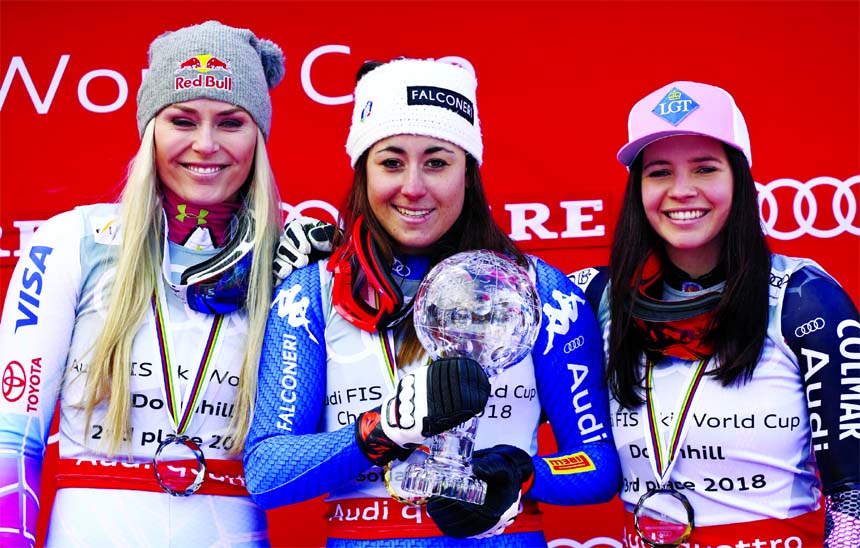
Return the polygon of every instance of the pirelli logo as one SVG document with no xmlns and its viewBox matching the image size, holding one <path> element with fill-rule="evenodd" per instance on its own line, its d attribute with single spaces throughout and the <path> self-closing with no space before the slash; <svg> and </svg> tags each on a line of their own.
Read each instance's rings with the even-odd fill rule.
<svg viewBox="0 0 860 548">
<path fill-rule="evenodd" d="M 597 470 L 593 462 L 585 452 L 578 452 L 573 454 L 553 457 L 543 459 L 548 465 L 553 475 L 557 475 L 572 474 Z"/>
</svg>

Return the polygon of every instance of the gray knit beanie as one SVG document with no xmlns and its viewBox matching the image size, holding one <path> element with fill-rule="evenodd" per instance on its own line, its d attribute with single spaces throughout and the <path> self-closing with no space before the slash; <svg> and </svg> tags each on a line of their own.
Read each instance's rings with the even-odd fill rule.
<svg viewBox="0 0 860 548">
<path fill-rule="evenodd" d="M 207 22 L 164 33 L 152 42 L 149 49 L 149 67 L 137 96 L 138 107 L 137 118 L 139 131 L 142 135 L 147 124 L 160 110 L 172 104 L 202 98 L 214 99 L 241 107 L 250 114 L 267 139 L 270 133 L 272 109 L 269 91 L 284 78 L 284 53 L 273 41 L 257 38 L 250 30 L 230 27 L 215 21 Z"/>
</svg>

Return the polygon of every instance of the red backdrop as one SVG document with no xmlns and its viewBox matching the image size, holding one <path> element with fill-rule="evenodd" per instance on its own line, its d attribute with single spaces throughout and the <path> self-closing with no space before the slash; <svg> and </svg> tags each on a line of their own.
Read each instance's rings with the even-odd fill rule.
<svg viewBox="0 0 860 548">
<path fill-rule="evenodd" d="M 287 57 L 286 78 L 273 93 L 274 117 L 269 149 L 288 212 L 328 217 L 348 185 L 351 171 L 344 151 L 355 71 L 364 59 L 386 60 L 396 56 L 464 58 L 475 67 L 486 150 L 483 171 L 495 217 L 523 246 L 566 271 L 605 262 L 627 172 L 613 158 L 626 137 L 626 113 L 636 100 L 671 80 L 688 79 L 716 84 L 732 92 L 749 125 L 753 144 L 755 179 L 762 185 L 763 215 L 775 251 L 813 257 L 840 280 L 855 301 L 860 297 L 860 128 L 860 2 L 852 1 L 736 2 L 585 2 L 356 2 L 26 2 L 2 0 L 0 8 L 0 289 L 4 296 L 18 253 L 40 221 L 80 203 L 115 200 L 126 166 L 138 143 L 134 105 L 149 42 L 161 32 L 210 19 L 248 28 L 279 43 Z M 618 547 L 618 501 L 579 509 L 546 507 L 548 538 L 554 547 Z M 278 546 L 318 545 L 323 542 L 320 501 L 311 501 L 271 513 L 272 540 Z M 544 448 L 554 443 L 549 432 L 541 432 Z"/>
</svg>

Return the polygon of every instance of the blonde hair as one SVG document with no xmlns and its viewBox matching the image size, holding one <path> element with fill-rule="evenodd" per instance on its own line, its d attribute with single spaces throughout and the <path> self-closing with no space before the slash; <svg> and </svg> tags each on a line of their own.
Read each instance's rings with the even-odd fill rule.
<svg viewBox="0 0 860 548">
<path fill-rule="evenodd" d="M 155 164 L 154 120 L 150 120 L 144 131 L 140 148 L 131 163 L 119 207 L 123 235 L 103 329 L 95 343 L 87 377 L 83 403 L 88 429 L 95 407 L 107 399 L 108 409 L 103 424 L 108 455 L 119 453 L 123 441 L 130 438 L 130 370 L 132 346 L 148 309 L 162 261 L 162 209 Z M 248 314 L 248 332 L 239 380 L 235 410 L 228 429 L 236 442 L 232 451 L 238 453 L 243 449 L 251 419 L 256 394 L 258 365 L 272 293 L 272 261 L 280 230 L 280 196 L 266 151 L 264 137 L 258 127 L 253 173 L 245 198 L 245 207 L 252 213 L 255 229 L 252 263 L 245 307 Z"/>
</svg>

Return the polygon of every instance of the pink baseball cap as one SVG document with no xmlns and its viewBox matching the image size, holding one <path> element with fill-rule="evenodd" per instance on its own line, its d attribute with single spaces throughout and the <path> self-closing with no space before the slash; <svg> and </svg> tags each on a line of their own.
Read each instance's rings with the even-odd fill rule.
<svg viewBox="0 0 860 548">
<path fill-rule="evenodd" d="M 685 81 L 677 81 L 664 86 L 637 102 L 630 112 L 628 120 L 628 143 L 619 150 L 617 157 L 622 164 L 629 167 L 641 151 L 649 144 L 660 139 L 678 135 L 700 135 L 715 138 L 743 152 L 752 167 L 752 161 L 749 134 L 745 121 L 732 96 L 721 88 L 707 84 Z"/>
</svg>

